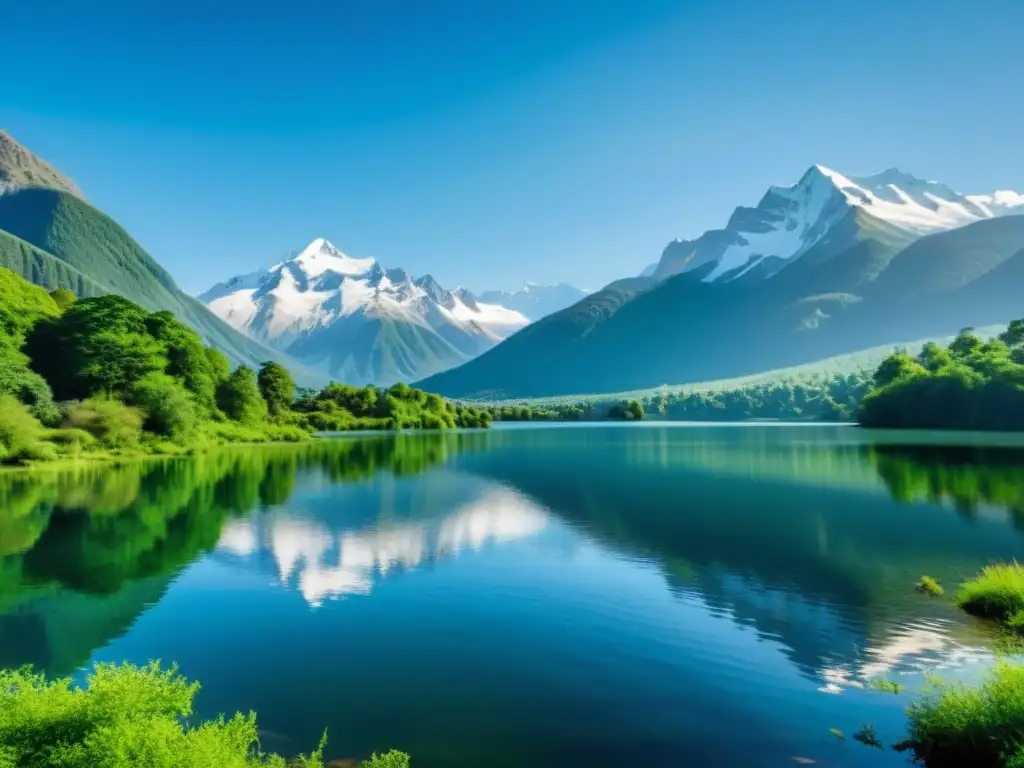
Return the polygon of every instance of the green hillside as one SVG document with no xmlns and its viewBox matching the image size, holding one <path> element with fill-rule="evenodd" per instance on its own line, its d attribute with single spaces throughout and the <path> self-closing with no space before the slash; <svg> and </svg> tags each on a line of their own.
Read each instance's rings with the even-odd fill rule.
<svg viewBox="0 0 1024 768">
<path fill-rule="evenodd" d="M 24 277 L 34 284 L 53 290 L 64 288 L 72 291 L 79 297 L 88 297 L 100 295 L 105 292 L 101 286 L 80 271 L 50 254 L 7 232 L 0 230 L 0 266 L 8 269 Z"/>
<path fill-rule="evenodd" d="M 451 397 L 500 400 L 575 394 L 582 392 L 622 392 L 682 383 L 735 378 L 891 344 L 902 339 L 952 335 L 963 327 L 1004 323 L 1021 313 L 1020 292 L 1024 285 L 1024 216 L 1009 216 L 926 237 L 898 250 L 896 236 L 880 227 L 840 251 L 825 242 L 767 279 L 704 283 L 697 269 L 626 294 L 614 286 L 523 330 L 472 362 L 417 383 L 423 388 Z"/>
<path fill-rule="evenodd" d="M 90 205 L 64 177 L 23 148 L 12 150 L 10 136 L 0 135 L 0 167 L 11 183 L 35 183 L 0 195 L 0 265 L 47 289 L 68 288 L 81 298 L 116 292 L 151 311 L 168 310 L 195 329 L 205 342 L 223 351 L 233 362 L 257 366 L 268 359 L 280 362 L 293 371 L 301 384 L 315 385 L 323 382 L 327 377 L 295 362 L 289 356 L 247 338 L 213 315 L 202 303 L 180 291 L 171 276 L 113 219 Z"/>
</svg>

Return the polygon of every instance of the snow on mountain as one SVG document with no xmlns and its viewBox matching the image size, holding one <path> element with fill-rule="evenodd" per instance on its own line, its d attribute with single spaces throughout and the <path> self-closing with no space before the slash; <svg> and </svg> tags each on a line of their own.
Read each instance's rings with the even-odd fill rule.
<svg viewBox="0 0 1024 768">
<path fill-rule="evenodd" d="M 316 239 L 298 254 L 265 270 L 238 276 L 216 285 L 198 297 L 218 316 L 245 334 L 278 348 L 349 383 L 391 383 L 399 378 L 412 380 L 463 362 L 484 351 L 530 322 L 524 314 L 506 306 L 478 299 L 463 289 L 454 292 L 444 289 L 430 275 L 414 278 L 401 269 L 385 269 L 372 258 L 351 258 L 324 239 Z"/>
<path fill-rule="evenodd" d="M 522 288 L 512 291 L 488 291 L 480 294 L 480 300 L 505 307 L 522 314 L 532 322 L 572 305 L 591 292 L 586 289 L 580 289 L 566 283 L 558 283 L 551 285 L 542 285 L 528 282 Z"/>
<path fill-rule="evenodd" d="M 770 187 L 757 206 L 737 208 L 724 229 L 708 231 L 693 241 L 674 241 L 666 249 L 654 275 L 663 278 L 680 272 L 702 269 L 701 279 L 707 282 L 738 277 L 768 258 L 773 260 L 769 274 L 802 255 L 824 239 L 855 210 L 872 226 L 895 229 L 911 238 L 959 227 L 984 219 L 1013 214 L 1024 214 L 1024 195 L 1006 189 L 986 195 L 963 195 L 938 182 L 922 180 L 894 168 L 869 176 L 849 177 L 823 166 L 814 165 L 794 185 Z"/>
</svg>

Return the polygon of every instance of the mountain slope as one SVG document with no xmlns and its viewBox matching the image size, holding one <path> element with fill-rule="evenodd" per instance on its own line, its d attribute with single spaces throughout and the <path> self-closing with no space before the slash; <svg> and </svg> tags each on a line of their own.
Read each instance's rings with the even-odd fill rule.
<svg viewBox="0 0 1024 768">
<path fill-rule="evenodd" d="M 1024 305 L 1016 298 L 1024 288 L 1018 256 L 1024 245 L 1024 216 L 993 216 L 996 205 L 979 196 L 960 198 L 985 209 L 969 225 L 924 236 L 867 212 L 866 206 L 849 206 L 829 216 L 829 229 L 795 257 L 759 257 L 724 272 L 723 250 L 703 251 L 679 244 L 667 250 L 671 259 L 690 248 L 676 275 L 651 280 L 629 295 L 619 295 L 612 312 L 587 312 L 587 301 L 608 298 L 605 290 L 522 331 L 473 362 L 419 382 L 420 387 L 454 397 L 537 397 L 586 392 L 608 392 L 738 376 L 802 363 L 908 338 L 953 334 L 962 326 L 1001 323 L 1019 315 Z M 935 206 L 949 222 L 971 208 L 959 202 Z M 1001 213 L 1015 210 L 1013 193 L 1000 193 Z M 923 229 L 916 207 L 902 214 Z M 590 319 L 587 323 L 572 322 L 581 313 Z M 923 182 L 929 195 L 936 184 Z"/>
<path fill-rule="evenodd" d="M 0 190 L 0 263 L 27 279 L 49 289 L 69 288 L 82 297 L 116 292 L 152 311 L 169 310 L 196 330 L 209 343 L 222 351 L 234 362 L 257 366 L 265 360 L 276 360 L 292 369 L 298 380 L 313 385 L 327 378 L 296 363 L 292 359 L 236 332 L 202 305 L 179 290 L 170 275 L 111 218 L 90 205 L 64 177 L 19 145 L 17 151 L 10 150 L 12 139 L 4 134 L 6 150 L 0 157 L 3 178 L 19 179 L 19 183 Z M 26 180 L 38 186 L 26 186 Z M 47 188 L 37 184 L 53 184 Z"/>
<path fill-rule="evenodd" d="M 354 259 L 323 239 L 316 239 L 295 256 L 266 270 L 232 278 L 211 288 L 199 297 L 214 313 L 244 333 L 329 372 L 331 376 L 351 384 L 386 384 L 430 375 L 468 361 L 529 322 L 525 316 L 507 307 L 481 301 L 464 289 L 449 292 L 428 275 L 416 279 L 401 269 L 386 269 L 371 259 Z"/>
<path fill-rule="evenodd" d="M 526 283 L 523 288 L 513 291 L 487 291 L 478 295 L 479 301 L 502 306 L 517 311 L 533 322 L 570 306 L 585 297 L 590 292 L 564 283 L 558 283 L 551 285 L 541 285 L 533 283 Z"/>
<path fill-rule="evenodd" d="M 53 189 L 69 193 L 85 200 L 84 196 L 72 180 L 22 146 L 7 132 L 0 130 L 0 193 L 16 189 L 37 187 Z"/>
</svg>

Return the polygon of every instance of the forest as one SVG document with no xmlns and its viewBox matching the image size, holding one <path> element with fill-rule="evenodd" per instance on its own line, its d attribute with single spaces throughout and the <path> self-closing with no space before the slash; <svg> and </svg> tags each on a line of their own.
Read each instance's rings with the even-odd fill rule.
<svg viewBox="0 0 1024 768">
<path fill-rule="evenodd" d="M 869 390 L 862 399 L 858 419 L 862 426 L 884 428 L 999 430 L 1015 431 L 1024 430 L 1024 320 L 1014 320 L 1001 336 L 985 341 L 971 329 L 964 329 L 946 348 L 929 342 L 916 357 L 900 350 L 887 357 L 874 373 Z"/>
<path fill-rule="evenodd" d="M 228 359 L 167 311 L 151 313 L 123 297 L 111 294 L 78 300 L 70 290 L 46 291 L 0 268 L 0 463 L 17 464 L 102 453 L 183 453 L 232 442 L 300 441 L 314 432 L 362 429 L 439 429 L 489 426 L 489 411 L 449 401 L 399 383 L 387 389 L 330 384 L 321 390 L 297 390 L 290 372 L 276 362 L 265 362 L 257 371 L 243 364 L 233 369 Z"/>
</svg>

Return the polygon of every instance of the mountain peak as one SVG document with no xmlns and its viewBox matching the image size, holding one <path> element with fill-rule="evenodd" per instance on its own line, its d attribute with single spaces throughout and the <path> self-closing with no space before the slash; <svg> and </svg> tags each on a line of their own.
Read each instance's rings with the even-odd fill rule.
<svg viewBox="0 0 1024 768">
<path fill-rule="evenodd" d="M 376 263 L 374 259 L 357 259 L 348 256 L 323 237 L 312 240 L 295 258 L 288 260 L 299 267 L 307 277 L 315 277 L 328 272 L 346 276 L 362 275 L 369 271 Z"/>
<path fill-rule="evenodd" d="M 654 276 L 660 278 L 713 265 L 704 272 L 703 281 L 729 280 L 740 276 L 768 258 L 776 266 L 765 274 L 773 274 L 785 263 L 796 259 L 827 237 L 853 210 L 858 209 L 881 228 L 901 232 L 904 240 L 963 226 L 981 220 L 1014 213 L 1024 214 L 1024 195 L 1009 191 L 983 195 L 962 195 L 940 182 L 923 180 L 894 166 L 872 175 L 850 177 L 823 165 L 815 164 L 806 170 L 795 184 L 770 187 L 756 207 L 737 207 L 724 228 L 709 230 L 694 240 L 670 244 L 664 251 Z"/>
<path fill-rule="evenodd" d="M 83 200 L 87 199 L 74 182 L 48 163 L 37 156 L 18 142 L 7 132 L 0 128 L 0 193 L 13 189 L 32 187 L 51 189 L 69 193 Z"/>
</svg>

